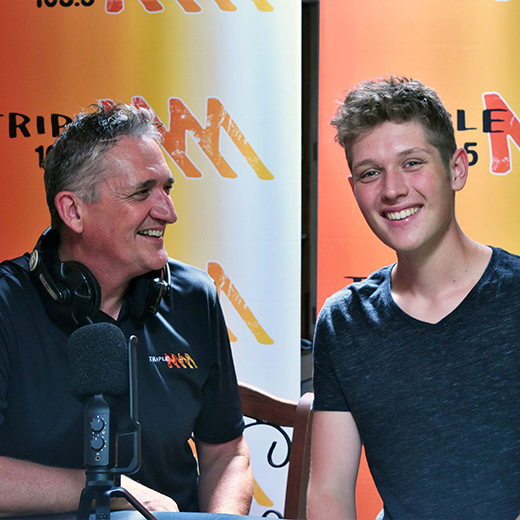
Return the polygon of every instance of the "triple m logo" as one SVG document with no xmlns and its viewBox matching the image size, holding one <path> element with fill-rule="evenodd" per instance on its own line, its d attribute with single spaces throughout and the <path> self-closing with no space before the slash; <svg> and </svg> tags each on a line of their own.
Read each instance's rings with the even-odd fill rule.
<svg viewBox="0 0 520 520">
<path fill-rule="evenodd" d="M 162 147 L 172 158 L 187 178 L 195 178 L 203 176 L 186 154 L 186 134 L 190 133 L 221 175 L 228 178 L 236 178 L 237 174 L 233 171 L 220 152 L 219 140 L 221 128 L 226 132 L 255 172 L 258 178 L 264 180 L 272 180 L 274 177 L 267 169 L 246 139 L 219 99 L 210 97 L 207 102 L 207 109 L 206 126 L 202 126 L 186 105 L 178 98 L 170 98 L 169 103 L 170 122 L 168 126 L 161 124 L 160 128 L 163 135 Z M 221 265 L 216 262 L 208 262 L 207 271 L 215 282 L 219 295 L 225 294 L 242 320 L 259 343 L 270 346 L 274 341 L 263 328 Z M 132 99 L 133 105 L 150 109 L 149 105 L 143 97 L 137 96 Z M 228 329 L 230 340 L 236 343 L 237 337 Z M 104 100 L 103 104 L 111 106 L 115 103 L 111 100 Z"/>
<path fill-rule="evenodd" d="M 187 135 L 189 133 L 211 162 L 221 176 L 227 178 L 236 178 L 237 174 L 225 159 L 220 150 L 220 142 L 221 130 L 226 132 L 234 144 L 256 174 L 259 179 L 266 180 L 271 180 L 275 177 L 266 167 L 225 107 L 219 99 L 212 97 L 207 99 L 206 120 L 204 127 L 181 99 L 173 97 L 169 99 L 169 123 L 165 124 L 157 118 L 163 139 L 162 147 L 173 160 L 187 178 L 199 178 L 204 176 L 187 155 Z M 152 109 L 142 96 L 136 96 L 131 99 L 134 106 Z M 113 100 L 103 100 L 104 105 L 113 105 Z"/>
<path fill-rule="evenodd" d="M 170 2 L 175 2 L 187 13 L 199 13 L 203 10 L 198 2 L 194 0 L 126 0 L 127 2 L 132 1 L 140 3 L 146 12 L 151 13 L 158 13 L 164 11 L 165 7 L 163 3 Z M 107 13 L 114 14 L 118 14 L 124 10 L 125 6 L 125 0 L 105 0 L 105 8 Z M 238 7 L 230 0 L 213 0 L 216 5 L 223 11 L 236 11 Z M 259 11 L 265 12 L 269 12 L 274 10 L 273 6 L 266 0 L 247 0 L 253 3 Z"/>
</svg>

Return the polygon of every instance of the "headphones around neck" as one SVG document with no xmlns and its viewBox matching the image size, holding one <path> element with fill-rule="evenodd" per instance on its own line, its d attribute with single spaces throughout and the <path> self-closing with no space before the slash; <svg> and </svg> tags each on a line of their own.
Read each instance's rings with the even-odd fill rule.
<svg viewBox="0 0 520 520">
<path fill-rule="evenodd" d="M 75 261 L 60 262 L 58 255 L 59 234 L 50 227 L 41 236 L 30 256 L 29 269 L 38 280 L 38 284 L 51 299 L 59 317 L 75 325 L 83 325 L 93 323 L 101 302 L 101 289 L 98 282 L 92 272 L 82 263 Z M 133 280 L 130 290 L 131 304 L 130 310 L 132 318 L 139 319 L 145 314 L 152 315 L 156 313 L 163 298 L 168 295 L 171 289 L 171 276 L 168 262 L 162 270 L 150 272 Z"/>
</svg>

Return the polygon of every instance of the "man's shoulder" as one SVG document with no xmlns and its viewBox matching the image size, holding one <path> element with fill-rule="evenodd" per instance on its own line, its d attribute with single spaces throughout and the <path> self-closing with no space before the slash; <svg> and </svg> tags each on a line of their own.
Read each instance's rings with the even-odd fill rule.
<svg viewBox="0 0 520 520">
<path fill-rule="evenodd" d="M 362 302 L 372 299 L 374 294 L 382 290 L 384 285 L 388 280 L 391 272 L 392 266 L 385 266 L 372 273 L 365 279 L 351 283 L 327 298 L 324 307 L 334 308 L 340 306 L 349 305 L 354 298 Z"/>
<path fill-rule="evenodd" d="M 207 272 L 197 267 L 175 259 L 170 258 L 168 262 L 170 272 L 172 289 L 173 288 L 178 291 L 187 291 L 200 290 L 206 292 L 212 292 L 216 291 L 214 282 Z"/>
<path fill-rule="evenodd" d="M 506 280 L 510 282 L 514 282 L 516 281 L 520 283 L 520 256 L 500 248 L 492 247 L 493 254 L 489 265 L 488 266 L 488 276 L 493 280 Z"/>
<path fill-rule="evenodd" d="M 22 276 L 26 276 L 29 271 L 29 258 L 28 254 L 23 255 L 23 256 L 16 258 L 2 261 L 0 264 L 0 285 L 2 285 L 10 280 L 17 279 Z"/>
<path fill-rule="evenodd" d="M 0 313 L 5 319 L 8 313 L 16 313 L 21 311 L 26 312 L 28 308 L 29 302 L 33 301 L 35 287 L 31 279 L 29 268 L 29 261 L 28 254 L 11 260 L 6 260 L 0 263 Z"/>
<path fill-rule="evenodd" d="M 507 267 L 520 270 L 520 257 L 519 255 L 503 249 L 501 248 L 491 246 L 493 253 L 493 257 L 499 262 L 503 263 Z"/>
<path fill-rule="evenodd" d="M 353 337 L 362 335 L 368 330 L 372 332 L 375 327 L 380 329 L 389 317 L 391 296 L 390 289 L 390 282 L 391 266 L 387 266 L 376 271 L 364 280 L 350 284 L 327 299 L 319 314 L 316 327 L 315 342 L 315 349 L 320 349 L 323 342 L 333 345 L 340 350 L 346 345 L 352 345 Z"/>
<path fill-rule="evenodd" d="M 337 323 L 355 323 L 368 317 L 372 320 L 379 320 L 387 314 L 391 297 L 389 280 L 392 266 L 386 266 L 374 272 L 364 280 L 350 284 L 326 299 L 318 318 L 319 325 Z"/>
</svg>

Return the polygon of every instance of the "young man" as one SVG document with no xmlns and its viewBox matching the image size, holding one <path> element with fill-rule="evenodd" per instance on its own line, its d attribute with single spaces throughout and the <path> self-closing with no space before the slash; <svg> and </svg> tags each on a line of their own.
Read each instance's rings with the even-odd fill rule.
<svg viewBox="0 0 520 520">
<path fill-rule="evenodd" d="M 151 511 L 203 511 L 247 514 L 252 497 L 253 483 L 247 447 L 242 434 L 244 426 L 237 384 L 226 327 L 213 281 L 203 271 L 168 258 L 163 239 L 166 227 L 178 219 L 170 195 L 173 179 L 158 142 L 160 135 L 151 112 L 123 104 L 108 108 L 102 106 L 77 116 L 55 143 L 44 164 L 47 198 L 53 227 L 42 235 L 32 254 L 2 263 L 0 272 L 0 516 L 76 511 L 86 481 L 83 452 L 83 406 L 71 393 L 68 383 L 70 376 L 66 360 L 68 338 L 74 330 L 88 323 L 107 322 L 117 325 L 127 337 L 138 336 L 139 418 L 142 429 L 142 469 L 130 479 L 123 475 L 122 486 Z M 197 446 L 198 464 L 188 443 L 193 434 Z M 129 508 L 125 499 L 118 499 L 113 508 Z"/>
<path fill-rule="evenodd" d="M 351 174 L 349 181 L 362 214 L 377 237 L 396 252 L 397 262 L 376 272 L 363 282 L 352 284 L 328 299 L 320 314 L 316 328 L 314 382 L 315 395 L 311 471 L 308 501 L 308 520 L 356 519 L 355 486 L 362 443 L 384 507 L 379 517 L 390 520 L 514 520 L 520 512 L 520 298 L 520 257 L 475 242 L 465 235 L 455 218 L 454 195 L 467 183 L 468 161 L 465 150 L 456 146 L 451 118 L 435 92 L 418 81 L 392 77 L 363 83 L 349 92 L 333 123 L 337 130 L 337 141 L 344 147 Z"/>
</svg>

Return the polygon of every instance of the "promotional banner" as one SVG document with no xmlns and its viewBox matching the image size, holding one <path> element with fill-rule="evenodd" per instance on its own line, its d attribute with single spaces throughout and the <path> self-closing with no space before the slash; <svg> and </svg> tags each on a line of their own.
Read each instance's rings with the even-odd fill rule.
<svg viewBox="0 0 520 520">
<path fill-rule="evenodd" d="M 45 200 L 41 162 L 52 142 L 72 116 L 99 100 L 108 103 L 119 101 L 152 108 L 163 125 L 163 150 L 176 182 L 171 194 L 180 220 L 168 229 L 165 240 L 169 255 L 207 271 L 216 282 L 228 325 L 238 376 L 241 380 L 287 398 L 298 399 L 300 386 L 300 218 L 301 0 L 1 0 L 0 5 L 0 75 L 0 145 L 2 164 L 0 199 L 1 259 L 16 257 L 31 249 L 50 222 Z M 283 509 L 284 479 L 255 468 L 266 460 L 267 450 L 252 455 L 257 486 L 252 514 L 260 514 L 266 509 Z"/>
<path fill-rule="evenodd" d="M 343 149 L 334 142 L 334 128 L 329 124 L 347 89 L 366 79 L 395 75 L 419 79 L 437 91 L 453 118 L 458 145 L 466 148 L 470 161 L 469 179 L 465 189 L 455 195 L 458 221 L 468 235 L 479 242 L 504 248 L 516 254 L 520 254 L 520 235 L 517 229 L 520 207 L 520 153 L 520 92 L 517 87 L 520 76 L 520 42 L 517 29 L 520 16 L 520 3 L 516 0 L 461 0 L 457 2 L 438 0 L 381 2 L 377 0 L 328 0 L 320 3 L 320 87 L 318 241 L 318 310 L 327 297 L 351 282 L 365 277 L 378 268 L 395 261 L 395 254 L 379 241 L 369 229 L 359 211 L 347 180 L 349 172 Z M 368 471 L 364 465 L 359 476 L 358 507 L 360 520 L 373 520 L 381 507 L 381 502 L 370 480 Z"/>
</svg>

